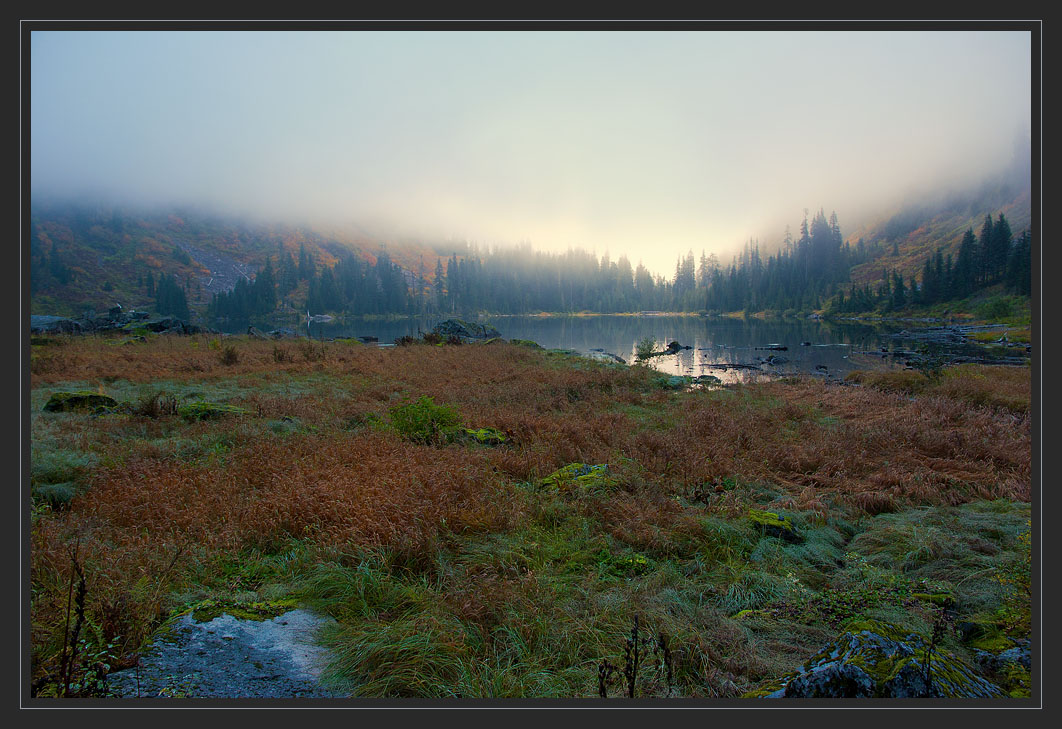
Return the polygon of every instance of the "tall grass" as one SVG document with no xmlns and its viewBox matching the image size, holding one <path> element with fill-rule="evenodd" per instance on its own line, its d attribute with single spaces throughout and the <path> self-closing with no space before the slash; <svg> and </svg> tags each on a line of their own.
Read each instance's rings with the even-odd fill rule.
<svg viewBox="0 0 1062 729">
<path fill-rule="evenodd" d="M 32 371 L 33 488 L 77 484 L 65 507 L 35 511 L 31 538 L 33 662 L 35 675 L 43 675 L 62 649 L 70 545 L 80 540 L 79 559 L 87 577 L 84 632 L 99 648 L 116 639 L 120 665 L 167 614 L 195 594 L 290 593 L 340 620 L 327 640 L 336 658 L 328 675 L 361 696 L 598 696 L 598 667 L 604 659 L 623 666 L 623 643 L 636 613 L 654 634 L 664 631 L 674 654 L 673 689 L 679 696 L 733 696 L 816 650 L 832 624 L 810 607 L 797 618 L 777 608 L 783 603 L 817 606 L 830 591 L 859 596 L 857 571 L 844 555 L 858 548 L 870 567 L 908 580 L 948 582 L 970 610 L 995 610 L 1002 599 L 973 574 L 1012 552 L 1016 519 L 977 505 L 1029 499 L 1031 435 L 1019 370 L 959 369 L 913 393 L 799 381 L 674 394 L 653 387 L 653 372 L 560 358 L 519 346 L 376 348 L 324 342 L 276 358 L 277 343 L 240 339 L 238 361 L 223 365 L 204 337 L 158 338 L 137 347 L 112 347 L 105 339 L 81 338 L 62 346 L 63 357 Z M 448 404 L 467 422 L 513 434 L 506 448 L 486 449 L 429 438 L 421 443 L 380 426 L 417 401 Z M 141 406 L 103 417 L 39 412 L 49 392 L 76 382 Z M 557 494 L 538 487 L 543 477 L 572 462 L 607 464 L 614 482 L 606 492 L 573 489 Z M 227 403 L 252 413 L 238 419 L 186 423 L 155 392 Z M 789 513 L 805 538 L 801 544 L 782 544 L 744 521 L 750 505 Z"/>
</svg>

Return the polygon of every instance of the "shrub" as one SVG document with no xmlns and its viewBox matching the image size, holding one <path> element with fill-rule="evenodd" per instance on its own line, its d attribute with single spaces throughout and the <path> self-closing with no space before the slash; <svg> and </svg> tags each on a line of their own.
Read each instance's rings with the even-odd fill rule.
<svg viewBox="0 0 1062 729">
<path fill-rule="evenodd" d="M 653 356 L 655 351 L 657 342 L 654 336 L 650 335 L 639 341 L 636 346 L 636 356 L 638 360 L 646 360 Z"/>
<path fill-rule="evenodd" d="M 222 364 L 229 366 L 237 364 L 239 360 L 239 355 L 237 349 L 232 345 L 228 345 L 222 350 L 222 354 L 220 356 L 220 360 Z"/>
<path fill-rule="evenodd" d="M 460 416 L 454 407 L 443 405 L 436 405 L 431 397 L 421 396 L 417 401 L 392 408 L 389 411 L 392 427 L 404 438 L 412 442 L 424 444 L 439 442 L 446 429 L 457 426 L 460 422 Z"/>
<path fill-rule="evenodd" d="M 166 415 L 177 415 L 178 403 L 177 397 L 158 391 L 148 395 L 142 396 L 133 409 L 134 414 L 154 419 Z"/>
</svg>

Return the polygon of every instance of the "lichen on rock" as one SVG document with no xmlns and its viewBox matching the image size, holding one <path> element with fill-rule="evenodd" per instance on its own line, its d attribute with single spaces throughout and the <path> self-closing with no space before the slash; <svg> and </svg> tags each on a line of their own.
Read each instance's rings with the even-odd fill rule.
<svg viewBox="0 0 1062 729">
<path fill-rule="evenodd" d="M 592 492 L 610 490 L 618 484 L 617 480 L 611 477 L 608 465 L 604 464 L 594 465 L 582 463 L 572 463 L 554 472 L 541 481 L 545 487 L 554 488 L 562 492 L 567 492 L 575 490 Z"/>
<path fill-rule="evenodd" d="M 502 445 L 508 442 L 509 438 L 503 431 L 493 427 L 483 427 L 478 429 L 470 428 L 459 428 L 455 434 L 455 440 L 491 446 L 495 446 Z"/>
<path fill-rule="evenodd" d="M 776 513 L 754 508 L 749 508 L 748 518 L 755 524 L 762 528 L 769 536 L 781 538 L 794 543 L 804 542 L 803 537 L 793 525 L 789 518 L 780 516 Z"/>
<path fill-rule="evenodd" d="M 52 395 L 42 409 L 47 412 L 96 411 L 98 410 L 117 407 L 118 403 L 114 398 L 103 394 L 91 391 L 79 391 L 75 392 L 57 392 Z"/>
<path fill-rule="evenodd" d="M 917 633 L 906 634 L 896 627 L 879 621 L 867 620 L 848 625 L 848 630 L 805 662 L 797 671 L 760 690 L 745 695 L 749 698 L 916 698 L 924 697 L 947 698 L 1001 698 L 1004 694 L 1000 688 L 981 676 L 957 658 L 935 648 L 930 652 L 928 642 Z"/>
</svg>

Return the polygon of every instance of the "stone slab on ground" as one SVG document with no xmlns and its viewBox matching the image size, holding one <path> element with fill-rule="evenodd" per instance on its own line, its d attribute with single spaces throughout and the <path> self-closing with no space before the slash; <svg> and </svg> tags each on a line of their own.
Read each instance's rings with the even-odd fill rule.
<svg viewBox="0 0 1062 729">
<path fill-rule="evenodd" d="M 207 698 L 342 698 L 340 694 L 328 690 L 320 684 L 320 674 L 327 656 L 325 650 L 314 643 L 314 635 L 322 626 L 334 621 L 297 608 L 270 620 L 242 620 L 223 614 L 207 622 L 197 622 L 190 613 L 180 617 L 166 637 L 157 641 L 149 652 L 141 656 L 138 685 L 136 668 L 109 674 L 108 684 L 115 694 L 124 698 L 184 697 Z"/>
</svg>

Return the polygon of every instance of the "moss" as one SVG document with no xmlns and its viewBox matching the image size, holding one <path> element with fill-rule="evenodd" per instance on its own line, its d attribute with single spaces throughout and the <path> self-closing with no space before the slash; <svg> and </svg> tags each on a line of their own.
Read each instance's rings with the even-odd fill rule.
<svg viewBox="0 0 1062 729">
<path fill-rule="evenodd" d="M 501 445 L 508 442 L 508 437 L 504 432 L 492 427 L 477 428 L 479 429 L 461 428 L 455 433 L 455 439 L 491 446 Z"/>
<path fill-rule="evenodd" d="M 582 463 L 572 463 L 556 471 L 542 480 L 543 486 L 554 487 L 559 491 L 566 492 L 574 490 L 583 491 L 605 491 L 610 490 L 617 485 L 618 481 L 608 476 L 609 468 L 607 464 L 593 465 Z"/>
<path fill-rule="evenodd" d="M 996 654 L 1009 649 L 1014 645 L 1013 641 L 999 632 L 994 634 L 986 634 L 970 642 L 969 646 L 974 649 L 981 650 Z"/>
<path fill-rule="evenodd" d="M 776 513 L 750 507 L 747 517 L 756 525 L 765 531 L 769 536 L 781 538 L 793 542 L 803 541 L 802 537 L 792 524 L 791 520 L 787 517 L 780 516 Z"/>
<path fill-rule="evenodd" d="M 235 406 L 204 401 L 195 401 L 178 407 L 178 415 L 190 421 L 220 418 L 226 415 L 246 415 L 251 413 L 247 410 Z"/>
<path fill-rule="evenodd" d="M 285 599 L 270 601 L 261 601 L 246 603 L 240 603 L 207 599 L 185 610 L 181 614 L 191 613 L 193 619 L 199 622 L 208 622 L 223 614 L 227 614 L 239 620 L 249 620 L 262 621 L 274 618 L 296 608 L 298 603 L 293 599 Z"/>
<path fill-rule="evenodd" d="M 917 599 L 937 605 L 942 605 L 954 599 L 949 593 L 930 593 L 916 592 L 911 594 L 911 597 Z"/>
<path fill-rule="evenodd" d="M 519 346 L 527 347 L 533 349 L 543 349 L 539 344 L 531 340 L 517 339 L 510 339 L 509 342 L 514 345 Z"/>
<path fill-rule="evenodd" d="M 894 698 L 929 696 L 957 698 L 985 698 L 1002 696 L 1003 692 L 955 657 L 937 650 L 929 651 L 928 640 L 915 633 L 907 633 L 896 626 L 879 621 L 864 619 L 850 621 L 845 632 L 805 662 L 799 670 L 780 679 L 778 683 L 786 688 L 787 693 L 794 696 L 820 697 L 831 696 Z M 929 661 L 930 683 L 925 683 L 927 657 Z M 759 696 L 771 692 L 760 689 Z"/>
<path fill-rule="evenodd" d="M 96 411 L 117 407 L 118 403 L 115 399 L 97 392 L 87 391 L 78 391 L 74 392 L 54 392 L 42 409 L 47 412 Z"/>
</svg>

